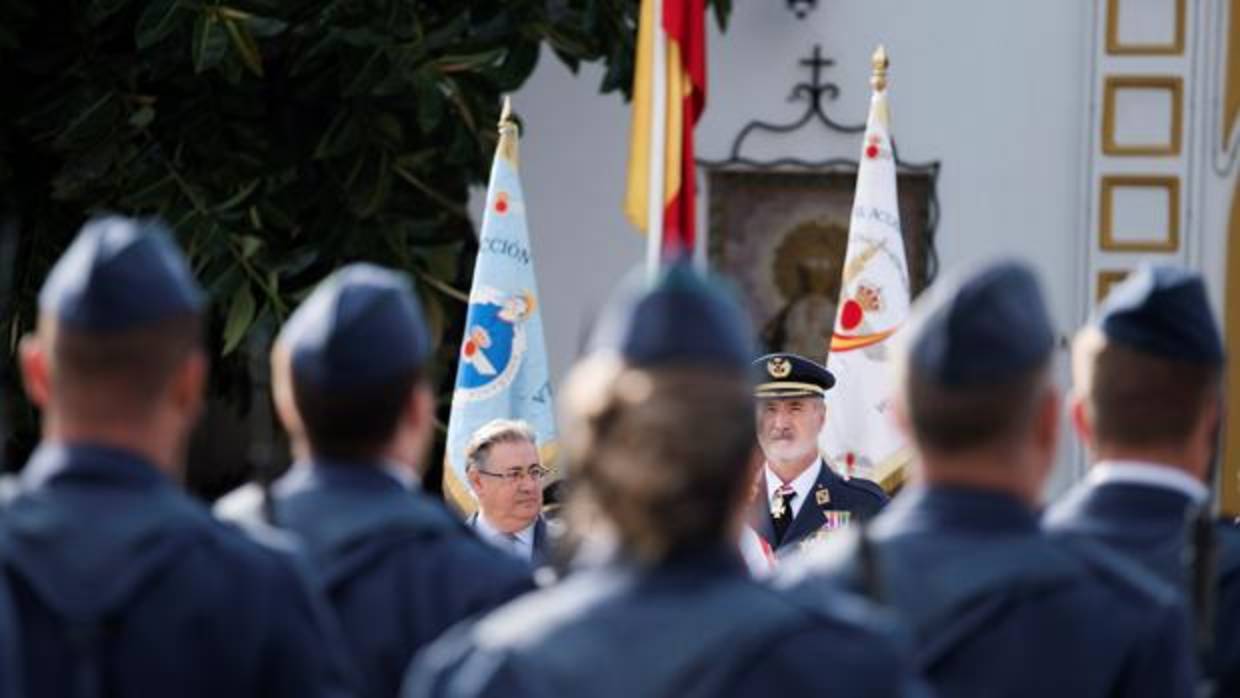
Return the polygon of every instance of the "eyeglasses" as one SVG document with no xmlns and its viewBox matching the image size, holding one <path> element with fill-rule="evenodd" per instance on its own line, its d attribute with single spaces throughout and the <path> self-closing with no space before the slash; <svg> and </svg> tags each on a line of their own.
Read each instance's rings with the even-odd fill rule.
<svg viewBox="0 0 1240 698">
<path fill-rule="evenodd" d="M 528 477 L 535 482 L 539 482 L 545 478 L 551 471 L 538 465 L 534 465 L 525 470 L 517 469 L 513 469 L 503 473 L 495 473 L 478 468 L 477 471 L 481 474 L 490 477 L 504 480 L 507 484 L 515 484 L 523 479 Z"/>
</svg>

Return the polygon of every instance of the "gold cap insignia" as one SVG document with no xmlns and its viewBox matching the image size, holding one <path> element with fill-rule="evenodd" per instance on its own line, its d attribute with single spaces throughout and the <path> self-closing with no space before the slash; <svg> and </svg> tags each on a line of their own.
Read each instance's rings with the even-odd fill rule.
<svg viewBox="0 0 1240 698">
<path fill-rule="evenodd" d="M 787 358 L 781 357 L 776 357 L 769 360 L 767 365 L 768 373 L 774 378 L 779 379 L 786 378 L 791 372 L 792 368 L 791 363 Z"/>
</svg>

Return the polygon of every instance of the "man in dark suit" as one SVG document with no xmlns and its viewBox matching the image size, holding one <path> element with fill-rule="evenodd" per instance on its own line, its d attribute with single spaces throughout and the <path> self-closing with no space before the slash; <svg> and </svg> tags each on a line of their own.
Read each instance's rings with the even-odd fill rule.
<svg viewBox="0 0 1240 698">
<path fill-rule="evenodd" d="M 827 418 L 824 395 L 835 383 L 835 378 L 825 367 L 797 355 L 782 353 L 760 357 L 752 363 L 756 384 L 758 439 L 766 459 L 749 523 L 780 557 L 855 521 L 865 521 L 876 515 L 888 501 L 888 496 L 878 485 L 868 480 L 838 475 L 819 453 L 818 439 Z"/>
<path fill-rule="evenodd" d="M 780 584 L 802 592 L 841 583 L 888 604 L 910 627 L 917 645 L 917 665 L 941 695 L 957 698 L 1071 696 L 1075 698 L 1192 696 L 1193 672 L 1186 619 L 1174 593 L 1150 574 L 1098 546 L 1058 544 L 1040 531 L 1035 509 L 1057 453 L 1060 400 L 1049 371 L 1056 340 L 1034 275 L 1020 263 L 997 263 L 964 277 L 941 281 L 914 307 L 897 364 L 901 372 L 893 406 L 917 453 L 914 483 L 868 526 L 829 545 L 785 566 Z"/>
<path fill-rule="evenodd" d="M 478 511 L 470 515 L 466 522 L 483 540 L 529 564 L 537 570 L 551 564 L 548 526 L 541 514 L 543 503 L 542 483 L 549 471 L 541 465 L 536 435 L 528 424 L 520 421 L 499 419 L 486 423 L 473 434 L 465 449 L 466 473 L 478 503 Z"/>
<path fill-rule="evenodd" d="M 305 556 L 317 584 L 335 610 L 369 698 L 389 698 L 397 693 L 404 669 L 415 652 L 461 618 L 492 608 L 533 587 L 529 569 L 483 544 L 440 503 L 419 490 L 417 468 L 433 435 L 433 400 L 423 367 L 432 350 L 418 301 L 405 276 L 366 263 L 347 266 L 325 279 L 291 316 L 278 337 L 273 355 L 275 405 L 301 456 L 286 475 L 272 484 L 269 501 L 239 492 L 217 508 L 261 530 L 262 519 L 286 533 Z"/>
<path fill-rule="evenodd" d="M 292 560 L 219 523 L 175 484 L 182 477 L 184 448 L 202 407 L 207 361 L 202 340 L 205 299 L 166 229 L 157 222 L 111 217 L 89 222 L 53 268 L 40 293 L 37 331 L 21 341 L 21 368 L 27 392 L 42 412 L 43 439 L 22 471 L 15 496 L 0 515 L 0 567 L 10 587 L 13 611 L 0 633 L 20 636 L 18 668 L 0 679 L 20 686 L 19 695 L 59 698 L 94 696 L 353 696 L 345 653 L 326 608 L 297 572 Z"/>
<path fill-rule="evenodd" d="M 1240 537 L 1230 524 L 1211 530 L 1210 491 L 1222 412 L 1224 347 L 1200 276 L 1179 268 L 1160 266 L 1140 269 L 1107 297 L 1092 322 L 1078 333 L 1074 343 L 1074 389 L 1071 414 L 1076 431 L 1087 447 L 1093 464 L 1087 477 L 1044 515 L 1044 524 L 1050 531 L 1097 541 L 1136 561 L 1181 592 L 1188 603 L 1197 605 L 1198 631 L 1216 639 L 1216 648 L 1201 646 L 1204 675 L 1221 678 L 1220 696 L 1240 693 L 1240 610 L 1233 601 L 1240 564 Z M 1202 592 L 1219 594 L 1218 613 Z M 1222 547 L 1215 564 L 1213 546 Z"/>
</svg>

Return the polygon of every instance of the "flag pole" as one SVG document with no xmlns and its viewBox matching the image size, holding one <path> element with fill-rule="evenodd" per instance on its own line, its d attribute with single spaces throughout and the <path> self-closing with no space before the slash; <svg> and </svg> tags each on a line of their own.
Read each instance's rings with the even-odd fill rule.
<svg viewBox="0 0 1240 698">
<path fill-rule="evenodd" d="M 652 282 L 656 279 L 661 266 L 662 256 L 665 203 L 664 186 L 666 162 L 667 98 L 666 90 L 667 74 L 667 38 L 663 23 L 663 0 L 646 0 L 652 3 L 654 19 L 653 26 L 652 104 L 647 210 L 647 236 L 646 265 L 648 279 Z"/>
</svg>

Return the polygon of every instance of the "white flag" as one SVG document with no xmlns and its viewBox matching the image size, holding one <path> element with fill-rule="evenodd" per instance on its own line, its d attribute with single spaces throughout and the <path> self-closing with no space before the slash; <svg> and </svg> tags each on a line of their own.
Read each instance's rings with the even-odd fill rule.
<svg viewBox="0 0 1240 698">
<path fill-rule="evenodd" d="M 828 421 L 820 437 L 820 445 L 829 462 L 843 475 L 865 478 L 882 484 L 900 473 L 908 460 L 907 446 L 890 413 L 890 392 L 892 385 L 890 344 L 893 336 L 908 317 L 910 288 L 897 202 L 896 169 L 890 138 L 886 90 L 880 86 L 872 95 L 852 211 L 836 321 L 827 364 L 838 382 L 827 394 Z"/>
</svg>

